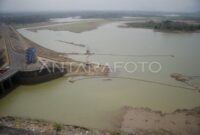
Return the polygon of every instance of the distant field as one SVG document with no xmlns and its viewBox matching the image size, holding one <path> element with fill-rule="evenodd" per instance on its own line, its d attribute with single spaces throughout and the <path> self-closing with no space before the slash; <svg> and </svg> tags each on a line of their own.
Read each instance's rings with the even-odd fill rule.
<svg viewBox="0 0 200 135">
<path fill-rule="evenodd" d="M 76 33 L 81 33 L 83 32 L 92 30 L 98 28 L 98 27 L 108 23 L 112 21 L 106 20 L 93 20 L 91 21 L 83 21 L 71 23 L 66 23 L 51 25 L 33 28 L 31 28 L 28 30 L 36 32 L 38 30 L 46 30 L 44 29 L 55 31 L 68 31 Z"/>
<path fill-rule="evenodd" d="M 188 21 L 178 20 L 174 21 L 170 20 L 165 20 L 167 21 L 155 21 L 139 22 L 133 22 L 127 23 L 123 26 L 120 27 L 135 28 L 144 28 L 153 29 L 159 31 L 176 32 L 196 32 L 200 30 L 200 23 L 193 21 Z"/>
</svg>

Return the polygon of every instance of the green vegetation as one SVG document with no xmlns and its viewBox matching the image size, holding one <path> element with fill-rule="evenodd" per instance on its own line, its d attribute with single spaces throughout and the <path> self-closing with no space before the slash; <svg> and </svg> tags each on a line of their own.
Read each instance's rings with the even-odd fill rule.
<svg viewBox="0 0 200 135">
<path fill-rule="evenodd" d="M 150 21 L 148 22 L 136 22 L 130 23 L 126 23 L 126 27 L 140 28 L 154 28 L 154 27 L 156 24 L 156 22 Z"/>
<path fill-rule="evenodd" d="M 191 31 L 200 30 L 200 24 L 196 25 L 198 24 L 189 24 L 182 22 L 165 21 L 164 21 L 163 22 L 156 24 L 154 27 L 155 30 L 167 30 L 171 31 L 169 30 L 178 31 Z"/>
<path fill-rule="evenodd" d="M 8 24 L 26 24 L 35 23 L 48 21 L 49 20 L 45 17 L 41 16 L 12 16 L 4 17 L 0 16 L 0 22 L 2 22 Z"/>
<path fill-rule="evenodd" d="M 126 24 L 128 28 L 129 27 L 144 28 L 150 28 L 155 30 L 168 31 L 179 31 L 190 32 L 200 30 L 200 24 L 192 24 L 191 22 L 191 24 L 183 22 L 174 21 L 170 21 L 169 20 L 165 21 L 157 22 L 152 21 L 135 23 L 128 23 Z"/>
<path fill-rule="evenodd" d="M 141 17 L 154 18 L 158 18 L 165 19 L 166 17 L 169 13 L 159 12 L 151 12 L 133 11 L 70 11 L 66 12 L 39 12 L 33 13 L 29 12 L 25 13 L 21 12 L 22 13 L 0 13 L 0 22 L 3 23 L 1 22 L 8 24 L 28 24 L 45 22 L 52 18 L 60 18 L 75 17 L 79 16 L 84 19 L 93 18 L 102 18 L 109 19 L 127 17 Z M 200 23 L 200 16 L 199 12 L 195 13 L 189 13 L 191 14 L 183 13 L 174 13 L 178 15 L 179 16 L 173 17 L 168 17 L 166 18 L 172 20 L 170 19 L 188 20 L 192 20 L 199 21 Z"/>
<path fill-rule="evenodd" d="M 83 21 L 75 23 L 70 23 L 72 24 L 66 23 L 64 23 L 59 25 L 55 25 L 39 28 L 33 28 L 28 30 L 35 32 L 38 30 L 46 29 L 54 31 L 68 31 L 76 33 L 81 33 L 87 31 L 93 30 L 99 27 L 100 26 L 105 24 L 109 22 L 110 21 L 104 20 L 98 20 L 94 21 L 95 20 L 91 21 Z"/>
<path fill-rule="evenodd" d="M 62 125 L 57 123 L 54 123 L 53 125 L 53 129 L 57 131 L 61 131 L 62 127 Z"/>
<path fill-rule="evenodd" d="M 112 132 L 111 135 L 120 135 L 120 133 Z"/>
</svg>

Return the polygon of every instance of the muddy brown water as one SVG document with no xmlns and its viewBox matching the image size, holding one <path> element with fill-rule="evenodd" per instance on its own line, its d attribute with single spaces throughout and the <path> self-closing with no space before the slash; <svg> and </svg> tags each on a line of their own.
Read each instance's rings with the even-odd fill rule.
<svg viewBox="0 0 200 135">
<path fill-rule="evenodd" d="M 188 108 L 192 108 L 200 105 L 200 95 L 197 91 L 189 90 L 177 87 L 172 87 L 134 80 L 112 78 L 111 80 L 99 78 L 83 79 L 74 83 L 68 82 L 69 78 L 64 77 L 59 79 L 38 85 L 30 86 L 20 86 L 7 96 L 0 100 L 0 116 L 10 115 L 15 116 L 41 119 L 60 122 L 68 124 L 101 129 L 110 129 L 114 128 L 114 121 L 119 111 L 123 106 L 140 107 L 148 107 L 154 110 L 160 110 L 166 112 L 171 112 L 177 109 Z M 81 33 L 75 33 L 64 31 L 56 31 L 42 30 L 37 32 L 33 32 L 22 29 L 18 30 L 21 34 L 44 47 L 58 51 L 68 53 L 84 53 L 89 48 L 91 52 L 102 54 L 121 54 L 118 56 L 104 55 L 94 55 L 89 57 L 89 61 L 98 62 L 102 64 L 108 63 L 113 69 L 115 61 L 125 63 L 131 62 L 137 63 L 138 69 L 132 73 L 128 72 L 123 68 L 119 68 L 110 75 L 120 77 L 130 77 L 158 82 L 161 82 L 177 86 L 188 87 L 188 86 L 180 82 L 175 81 L 169 76 L 173 73 L 179 73 L 193 76 L 200 75 L 200 52 L 200 33 L 162 33 L 147 29 L 139 29 L 121 28 L 117 27 L 121 22 L 107 24 L 94 30 Z M 142 72 L 141 64 L 138 62 L 146 62 L 150 63 L 155 61 L 161 63 L 162 69 L 157 73 L 153 73 L 148 70 L 148 66 L 145 67 L 145 72 Z M 66 44 L 58 41 L 59 40 L 87 45 L 83 48 Z M 73 55 L 72 58 L 79 60 L 86 61 L 88 57 Z M 127 55 L 150 55 L 153 57 L 136 57 L 122 56 Z M 134 67 L 131 63 L 126 66 L 130 70 Z M 155 64 L 152 68 L 155 70 L 159 66 Z M 199 80 L 194 81 L 199 84 Z M 175 57 L 169 57 L 173 55 Z"/>
</svg>

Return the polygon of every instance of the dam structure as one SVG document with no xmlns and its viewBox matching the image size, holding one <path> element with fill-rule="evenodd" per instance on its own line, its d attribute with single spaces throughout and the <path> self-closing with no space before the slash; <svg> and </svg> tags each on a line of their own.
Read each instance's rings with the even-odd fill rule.
<svg viewBox="0 0 200 135">
<path fill-rule="evenodd" d="M 27 40 L 23 37 L 13 28 L 4 24 L 0 24 L 0 97 L 4 96 L 13 90 L 13 89 L 22 84 L 24 85 L 28 85 L 40 83 L 48 81 L 65 75 L 67 72 L 66 68 L 63 68 L 61 64 L 55 59 L 56 63 L 56 69 L 52 61 L 48 60 L 51 56 L 56 56 L 55 52 L 50 55 L 51 51 L 47 49 L 45 49 L 36 44 L 32 42 Z M 30 49 L 35 50 L 30 56 L 27 56 L 26 51 L 27 50 L 32 50 Z M 45 59 L 45 61 L 41 62 L 40 59 Z"/>
</svg>

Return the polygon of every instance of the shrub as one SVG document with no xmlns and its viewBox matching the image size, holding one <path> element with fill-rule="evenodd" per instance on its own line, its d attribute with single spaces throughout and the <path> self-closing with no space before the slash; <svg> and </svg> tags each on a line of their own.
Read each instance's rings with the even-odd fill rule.
<svg viewBox="0 0 200 135">
<path fill-rule="evenodd" d="M 57 131 L 60 131 L 62 128 L 61 124 L 55 123 L 53 125 L 53 129 Z"/>
<path fill-rule="evenodd" d="M 112 132 L 111 135 L 120 135 L 120 133 Z"/>
</svg>

